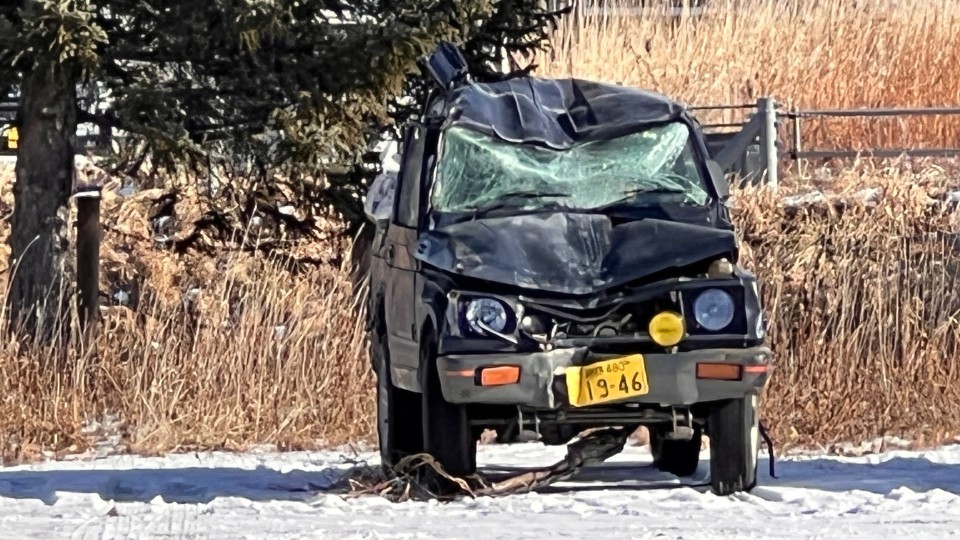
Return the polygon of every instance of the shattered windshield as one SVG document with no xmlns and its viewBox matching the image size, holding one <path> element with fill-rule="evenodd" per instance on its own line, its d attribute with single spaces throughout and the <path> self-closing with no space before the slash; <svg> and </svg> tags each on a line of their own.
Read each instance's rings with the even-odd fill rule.
<svg viewBox="0 0 960 540">
<path fill-rule="evenodd" d="M 476 211 L 496 206 L 529 209 L 557 207 L 583 209 L 594 209 L 619 203 L 636 205 L 683 204 L 703 205 L 710 201 L 706 183 L 699 170 L 687 126 L 679 122 L 671 122 L 616 139 L 589 142 L 561 151 L 536 146 L 510 143 L 459 126 L 447 129 L 431 198 L 433 208 L 442 212 Z"/>
</svg>

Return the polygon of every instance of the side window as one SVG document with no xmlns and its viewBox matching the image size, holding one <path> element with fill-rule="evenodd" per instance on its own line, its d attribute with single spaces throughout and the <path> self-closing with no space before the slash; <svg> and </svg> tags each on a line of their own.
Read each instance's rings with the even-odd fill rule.
<svg viewBox="0 0 960 540">
<path fill-rule="evenodd" d="M 400 226 L 411 228 L 416 228 L 418 224 L 421 176 L 425 143 L 425 128 L 419 125 L 412 125 L 405 129 L 403 144 L 404 148 L 403 159 L 399 176 L 399 191 L 397 195 L 395 221 Z"/>
<path fill-rule="evenodd" d="M 381 154 L 381 164 L 383 171 L 374 181 L 371 185 L 364 200 L 364 210 L 368 219 L 374 222 L 390 219 L 395 208 L 394 202 L 396 193 L 397 179 L 400 167 L 401 157 L 395 142 L 387 145 Z"/>
</svg>

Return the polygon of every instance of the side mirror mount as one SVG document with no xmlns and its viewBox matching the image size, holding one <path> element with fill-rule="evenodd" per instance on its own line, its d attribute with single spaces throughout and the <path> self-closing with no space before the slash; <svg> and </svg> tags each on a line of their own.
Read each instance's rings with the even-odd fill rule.
<svg viewBox="0 0 960 540">
<path fill-rule="evenodd" d="M 364 201 L 364 210 L 366 215 L 369 220 L 376 224 L 378 229 L 386 227 L 389 223 L 393 211 L 397 176 L 395 172 L 390 171 L 386 171 L 376 178 L 368 191 Z"/>
<path fill-rule="evenodd" d="M 721 201 L 725 201 L 730 197 L 729 185 L 722 167 L 713 159 L 707 161 L 707 166 L 711 180 L 716 190 Z"/>
<path fill-rule="evenodd" d="M 468 77 L 468 65 L 460 50 L 451 43 L 444 41 L 438 45 L 436 51 L 426 60 L 426 69 L 437 84 L 444 90 L 448 90 Z"/>
<path fill-rule="evenodd" d="M 374 223 L 378 229 L 384 229 L 388 225 L 394 210 L 397 187 L 397 177 L 400 169 L 401 157 L 397 143 L 388 143 L 381 152 L 380 157 L 382 169 L 382 173 L 376 177 L 369 187 L 364 199 L 364 211 L 368 220 Z"/>
</svg>

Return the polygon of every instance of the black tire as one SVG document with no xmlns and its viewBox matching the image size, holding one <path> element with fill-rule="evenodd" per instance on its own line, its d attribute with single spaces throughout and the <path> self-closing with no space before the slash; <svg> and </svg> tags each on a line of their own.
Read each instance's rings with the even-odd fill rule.
<svg viewBox="0 0 960 540">
<path fill-rule="evenodd" d="M 517 442 L 519 431 L 519 427 L 517 422 L 512 422 L 503 426 L 499 426 L 496 430 L 496 440 L 497 444 L 509 444 Z"/>
<path fill-rule="evenodd" d="M 476 474 L 477 441 L 470 426 L 465 406 L 451 404 L 443 398 L 435 354 L 436 348 L 434 335 L 428 333 L 420 346 L 421 361 L 420 366 L 423 374 L 422 401 L 423 441 L 425 451 L 437 461 L 449 475 L 460 478 Z"/>
<path fill-rule="evenodd" d="M 694 425 L 694 433 L 690 440 L 673 440 L 665 439 L 670 427 L 662 428 L 658 427 L 650 430 L 650 444 L 655 466 L 661 471 L 680 477 L 690 477 L 697 471 L 702 443 L 702 428 Z"/>
<path fill-rule="evenodd" d="M 540 431 L 540 442 L 545 445 L 550 446 L 559 446 L 567 444 L 584 430 L 581 426 L 566 424 L 554 424 L 552 425 L 541 426 Z"/>
<path fill-rule="evenodd" d="M 719 403 L 712 408 L 708 421 L 708 434 L 710 438 L 710 465 L 711 487 L 715 494 L 724 496 L 739 492 L 750 492 L 757 484 L 757 466 L 759 447 L 759 427 L 757 411 L 758 396 L 749 396 L 740 399 L 729 400 Z"/>
<path fill-rule="evenodd" d="M 389 371 L 389 354 L 381 336 L 374 334 L 371 338 L 371 354 L 377 378 L 377 425 L 381 463 L 385 473 L 390 474 L 400 460 L 407 456 L 423 452 L 423 440 L 421 416 L 421 401 L 417 394 L 395 387 L 392 383 Z"/>
</svg>

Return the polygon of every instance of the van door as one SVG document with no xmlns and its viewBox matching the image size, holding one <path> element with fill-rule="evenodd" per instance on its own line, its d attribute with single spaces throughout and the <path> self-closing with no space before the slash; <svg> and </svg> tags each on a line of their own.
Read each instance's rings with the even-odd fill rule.
<svg viewBox="0 0 960 540">
<path fill-rule="evenodd" d="M 396 207 L 380 253 L 389 268 L 389 280 L 385 292 L 385 314 L 387 320 L 392 379 L 396 386 L 415 391 L 420 389 L 417 379 L 419 357 L 416 312 L 415 284 L 419 263 L 413 256 L 417 241 L 418 233 L 420 191 L 426 129 L 417 123 L 405 128 L 403 139 L 403 160 L 397 180 Z"/>
</svg>

